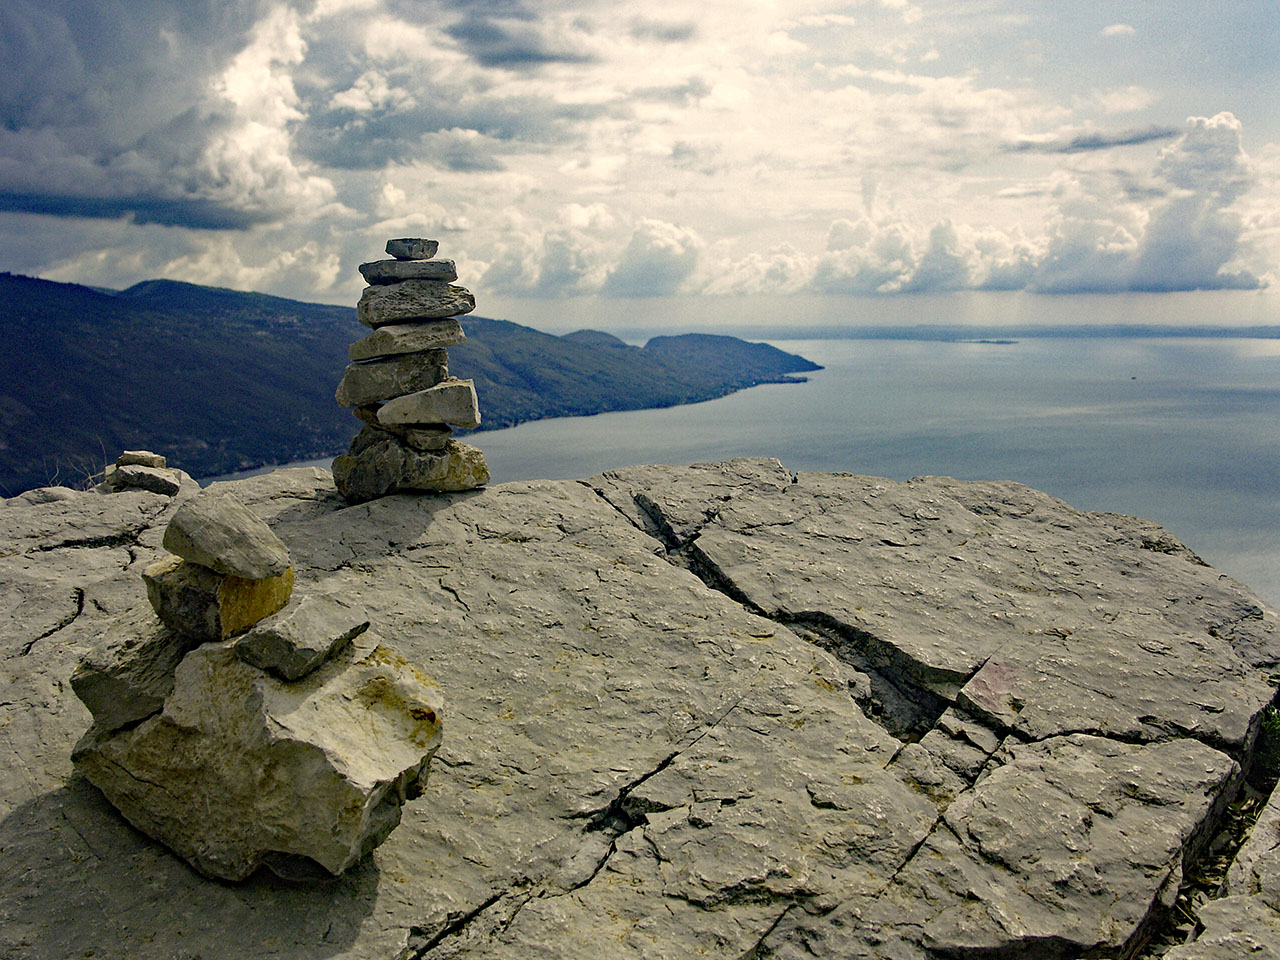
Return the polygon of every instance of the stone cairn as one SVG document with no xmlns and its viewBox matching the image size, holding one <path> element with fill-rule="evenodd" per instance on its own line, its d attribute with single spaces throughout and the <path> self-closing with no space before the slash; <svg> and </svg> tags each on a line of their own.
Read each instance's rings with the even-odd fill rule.
<svg viewBox="0 0 1280 960">
<path fill-rule="evenodd" d="M 177 495 L 182 488 L 182 479 L 187 476 L 181 471 L 167 467 L 167 459 L 162 455 L 143 450 L 127 450 L 122 452 L 115 462 L 106 466 L 102 480 L 94 489 L 101 493 L 116 493 L 128 490 L 143 490 L 171 497 Z M 187 477 L 188 483 L 193 482 Z"/>
<path fill-rule="evenodd" d="M 457 317 L 474 310 L 475 299 L 467 289 L 450 283 L 458 277 L 453 260 L 434 259 L 439 244 L 433 240 L 410 238 L 389 240 L 385 251 L 394 258 L 361 264 L 359 268 L 368 285 L 357 304 L 357 319 L 374 332 L 349 347 L 350 363 L 335 395 L 340 406 L 351 408 L 365 426 L 353 440 L 348 453 L 333 461 L 333 474 L 338 489 L 350 502 L 357 503 L 400 491 L 446 492 L 473 489 L 488 483 L 489 473 L 483 454 L 474 447 L 451 439 L 451 427 L 477 428 L 480 415 L 473 381 L 449 377 L 446 348 L 466 339 Z"/>
<path fill-rule="evenodd" d="M 156 618 L 136 608 L 112 624 L 103 645 L 76 669 L 71 686 L 93 715 L 93 724 L 73 749 L 73 763 L 135 827 L 168 846 L 203 874 L 227 880 L 245 879 L 263 865 L 291 879 L 337 875 L 380 844 L 400 821 L 401 806 L 425 787 L 428 765 L 441 741 L 440 688 L 376 638 L 363 611 L 338 595 L 293 596 L 294 572 L 288 550 L 267 525 L 231 496 L 203 493 L 181 503 L 164 533 L 163 546 L 172 553 L 150 565 L 143 575 Z"/>
</svg>

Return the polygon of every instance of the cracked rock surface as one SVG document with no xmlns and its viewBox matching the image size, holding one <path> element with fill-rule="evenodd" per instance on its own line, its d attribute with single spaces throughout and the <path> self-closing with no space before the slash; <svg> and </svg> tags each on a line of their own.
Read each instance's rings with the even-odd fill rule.
<svg viewBox="0 0 1280 960">
<path fill-rule="evenodd" d="M 527 482 L 439 496 L 397 495 L 349 507 L 322 470 L 289 470 L 223 485 L 271 527 L 292 554 L 299 591 L 358 599 L 387 641 L 449 691 L 449 731 L 433 763 L 430 787 L 373 855 L 323 887 L 294 886 L 260 872 L 238 886 L 209 882 L 125 824 L 95 789 L 71 773 L 70 750 L 91 719 L 68 685 L 75 665 L 91 652 L 109 666 L 108 622 L 145 601 L 138 570 L 156 557 L 173 500 L 143 492 L 0 502 L 0 658 L 0 956 L 394 958 L 801 957 L 1122 957 L 1137 949 L 1203 848 L 1247 761 L 1280 658 L 1275 616 L 1151 522 L 1081 512 L 1018 484 L 792 474 L 773 460 L 633 468 L 578 482 Z M 1234 896 L 1206 905 L 1200 957 L 1230 956 L 1235 916 L 1259 937 L 1275 926 L 1269 846 L 1253 856 Z"/>
</svg>

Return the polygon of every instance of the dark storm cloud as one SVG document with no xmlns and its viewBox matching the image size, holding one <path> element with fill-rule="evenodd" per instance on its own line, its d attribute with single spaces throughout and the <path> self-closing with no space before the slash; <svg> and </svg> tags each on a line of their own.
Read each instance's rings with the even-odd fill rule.
<svg viewBox="0 0 1280 960">
<path fill-rule="evenodd" d="M 572 49 L 563 40 L 549 36 L 543 26 L 529 10 L 521 5 L 484 3 L 471 8 L 456 22 L 444 28 L 444 32 L 458 42 L 467 53 L 483 66 L 513 69 L 522 69 L 552 63 L 593 63 L 594 57 L 584 51 Z"/>
<path fill-rule="evenodd" d="M 240 205 L 218 184 L 218 170 L 201 169 L 198 159 L 209 136 L 225 127 L 227 106 L 209 98 L 210 82 L 248 42 L 248 32 L 270 5 L 268 0 L 158 0 L 142 3 L 127 0 L 5 0 L 0 13 L 0 209 L 57 216 L 132 217 L 135 221 L 232 230 L 271 218 L 261 204 Z"/>
<path fill-rule="evenodd" d="M 358 115 L 349 110 L 316 108 L 296 136 L 296 144 L 305 156 L 326 166 L 342 169 L 379 169 L 387 163 L 427 159 L 453 170 L 496 170 L 505 167 L 500 157 L 508 144 L 563 144 L 580 139 L 580 124 L 610 112 L 607 106 L 582 104 L 561 104 L 530 97 L 461 102 L 460 97 L 442 97 L 412 107 Z M 484 139 L 443 137 L 453 131 L 474 131 Z"/>
<path fill-rule="evenodd" d="M 0 194 L 0 211 L 40 214 L 63 217 L 126 219 L 139 224 L 153 224 L 213 230 L 238 230 L 275 219 L 271 212 L 238 210 L 218 203 L 196 199 L 180 199 L 170 200 L 153 196 L 124 196 L 112 198 L 77 195 L 31 194 L 4 192 Z"/>
<path fill-rule="evenodd" d="M 1070 138 L 1048 141 L 1020 141 L 1008 147 L 1008 151 L 1016 153 L 1024 152 L 1052 154 L 1074 154 L 1142 144 L 1157 141 L 1174 139 L 1181 134 L 1181 130 L 1168 127 L 1152 126 L 1144 129 L 1114 132 L 1097 131 L 1078 134 Z"/>
<path fill-rule="evenodd" d="M 708 96 L 712 89 L 711 85 L 701 77 L 693 77 L 678 85 L 639 88 L 631 92 L 632 96 L 639 99 L 680 104 L 692 104 Z"/>
<path fill-rule="evenodd" d="M 685 42 L 694 38 L 697 34 L 696 22 L 690 21 L 662 21 L 638 17 L 631 22 L 630 34 L 634 39 L 671 43 Z"/>
</svg>

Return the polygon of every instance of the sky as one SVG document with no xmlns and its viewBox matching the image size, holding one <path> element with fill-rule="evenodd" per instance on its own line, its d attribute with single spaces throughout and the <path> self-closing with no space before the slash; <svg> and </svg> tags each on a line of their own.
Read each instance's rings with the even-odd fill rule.
<svg viewBox="0 0 1280 960">
<path fill-rule="evenodd" d="M 388 237 L 435 237 L 486 315 L 592 316 L 601 328 L 669 303 L 726 317 L 759 302 L 783 316 L 791 303 L 910 302 L 966 290 L 1122 298 L 1145 292 L 1241 291 L 1274 309 L 1280 277 L 1280 5 L 1273 0 L 842 0 L 706 0 L 683 6 L 590 0 L 4 0 L 0 23 L 0 269 L 117 289 L 157 276 L 323 302 L 354 304 L 363 285 L 355 266 L 380 256 Z"/>
</svg>

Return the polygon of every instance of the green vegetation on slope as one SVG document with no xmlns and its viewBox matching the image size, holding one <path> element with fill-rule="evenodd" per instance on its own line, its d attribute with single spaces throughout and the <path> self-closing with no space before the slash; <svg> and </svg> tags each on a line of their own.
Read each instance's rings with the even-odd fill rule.
<svg viewBox="0 0 1280 960">
<path fill-rule="evenodd" d="M 168 455 L 171 464 L 201 477 L 272 463 L 330 456 L 342 452 L 361 424 L 333 400 L 350 343 L 369 332 L 355 322 L 354 309 L 161 280 L 146 281 L 118 293 L 0 273 L 0 329 L 6 349 L 0 355 L 0 495 L 51 483 L 80 483 L 123 449 L 148 448 Z M 718 337 L 662 337 L 641 349 L 594 330 L 556 337 L 509 322 L 463 317 L 469 340 L 449 350 L 453 374 L 475 378 L 486 429 L 540 418 L 669 405 L 713 398 L 760 382 L 777 382 L 817 366 L 771 347 Z"/>
</svg>

